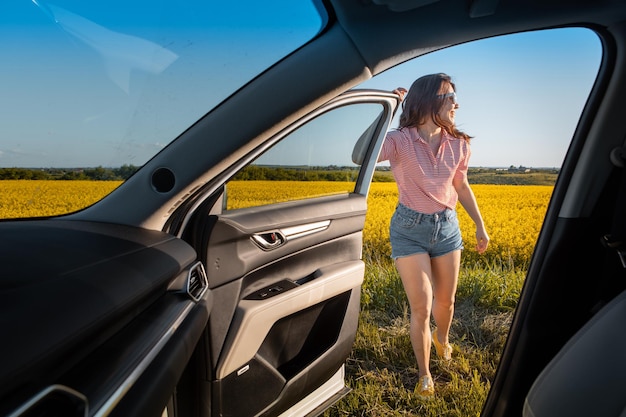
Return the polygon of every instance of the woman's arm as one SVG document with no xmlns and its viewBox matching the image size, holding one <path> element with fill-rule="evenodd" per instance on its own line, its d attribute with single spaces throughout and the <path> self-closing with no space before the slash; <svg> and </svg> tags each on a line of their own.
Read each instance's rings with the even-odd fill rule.
<svg viewBox="0 0 626 417">
<path fill-rule="evenodd" d="M 480 254 L 484 253 L 487 248 L 489 241 L 489 237 L 485 229 L 484 223 L 481 214 L 474 194 L 468 182 L 466 177 L 462 179 L 453 179 L 453 185 L 458 195 L 459 201 L 475 224 L 476 226 L 476 238 L 477 242 L 476 249 Z"/>
</svg>

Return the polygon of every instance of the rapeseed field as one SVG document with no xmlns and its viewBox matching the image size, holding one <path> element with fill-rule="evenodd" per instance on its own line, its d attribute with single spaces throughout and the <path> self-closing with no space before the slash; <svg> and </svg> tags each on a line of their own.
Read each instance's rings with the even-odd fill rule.
<svg viewBox="0 0 626 417">
<path fill-rule="evenodd" d="M 529 261 L 544 218 L 548 203 L 554 186 L 514 185 L 472 185 L 491 240 L 490 246 L 485 256 L 479 256 L 473 249 L 475 245 L 475 231 L 473 223 L 465 211 L 460 206 L 458 212 L 465 249 L 463 259 L 465 263 L 498 261 L 523 266 Z M 235 181 L 228 184 L 228 208 L 233 209 L 289 200 L 305 196 L 317 196 L 345 192 L 354 188 L 354 183 L 349 182 Z M 364 256 L 389 256 L 390 252 L 388 224 L 397 204 L 397 188 L 395 183 L 375 183 L 371 185 L 368 200 L 368 208 L 364 233 Z"/>
<path fill-rule="evenodd" d="M 528 263 L 542 224 L 553 186 L 485 185 L 474 185 L 473 189 L 477 199 L 491 239 L 490 247 L 484 257 L 478 256 L 473 249 L 475 244 L 473 222 L 461 207 L 458 211 L 465 249 L 463 259 L 465 263 L 479 261 L 502 261 L 522 266 Z M 11 218 L 34 217 L 64 214 L 79 210 L 94 203 L 115 189 L 122 182 L 116 181 L 66 181 L 10 180 L 0 182 L 0 218 Z M 290 200 L 306 196 L 317 196 L 347 192 L 355 186 L 352 182 L 240 181 L 233 181 L 228 184 L 228 209 L 234 209 Z M 364 231 L 364 250 L 366 256 L 383 257 L 390 255 L 388 224 L 397 203 L 397 189 L 395 183 L 372 183 L 368 199 L 368 209 Z"/>
<path fill-rule="evenodd" d="M 483 256 L 476 254 L 473 222 L 460 206 L 458 212 L 465 247 L 460 274 L 455 316 L 451 331 L 451 339 L 454 346 L 453 362 L 448 364 L 435 360 L 431 365 L 437 392 L 435 400 L 427 403 L 419 401 L 412 393 L 417 379 L 417 371 L 408 334 L 409 322 L 408 307 L 401 283 L 390 258 L 388 223 L 397 203 L 396 183 L 371 183 L 364 235 L 363 258 L 366 264 L 366 275 L 362 289 L 360 322 L 354 348 L 346 366 L 347 382 L 353 391 L 331 409 L 324 413 L 324 417 L 347 416 L 478 416 L 490 387 L 525 276 L 526 269 L 534 248 L 553 190 L 553 186 L 507 185 L 472 185 L 491 239 L 488 251 Z M 0 218 L 37 217 L 70 213 L 91 205 L 115 189 L 121 181 L 0 181 Z M 348 192 L 355 186 L 352 182 L 231 181 L 227 187 L 227 208 L 233 209 L 308 197 Z"/>
<path fill-rule="evenodd" d="M 552 186 L 485 185 L 484 185 L 472 185 L 474 192 L 491 240 L 486 254 L 482 257 L 475 252 L 475 231 L 474 224 L 462 207 L 458 206 L 458 215 L 465 248 L 462 259 L 465 263 L 477 261 L 502 261 L 523 266 L 529 261 L 544 218 L 549 200 L 553 190 Z M 397 203 L 397 189 L 395 183 L 373 183 L 368 200 L 368 210 L 364 232 L 365 247 L 370 253 L 390 254 L 388 225 Z"/>
<path fill-rule="evenodd" d="M 67 214 L 92 205 L 119 186 L 122 181 L 82 181 L 30 180 L 2 180 L 0 184 L 0 219 L 36 217 Z"/>
</svg>

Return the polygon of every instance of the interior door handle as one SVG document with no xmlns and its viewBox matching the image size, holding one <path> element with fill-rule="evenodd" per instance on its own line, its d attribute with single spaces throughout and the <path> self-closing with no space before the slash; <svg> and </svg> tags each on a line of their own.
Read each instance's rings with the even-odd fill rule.
<svg viewBox="0 0 626 417">
<path fill-rule="evenodd" d="M 259 234 L 252 235 L 252 239 L 264 250 L 270 250 L 275 249 L 283 245 L 286 241 L 285 236 L 279 231 L 272 231 Z"/>
<path fill-rule="evenodd" d="M 254 234 L 250 237 L 258 246 L 264 250 L 272 250 L 282 246 L 289 240 L 292 240 L 327 230 L 330 224 L 330 220 L 325 220 L 317 222 L 288 227 L 280 230 L 277 229 Z"/>
</svg>

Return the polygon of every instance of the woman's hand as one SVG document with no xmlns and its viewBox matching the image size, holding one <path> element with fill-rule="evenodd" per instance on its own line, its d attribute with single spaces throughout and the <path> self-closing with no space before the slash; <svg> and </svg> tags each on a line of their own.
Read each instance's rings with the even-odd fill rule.
<svg viewBox="0 0 626 417">
<path fill-rule="evenodd" d="M 394 88 L 393 93 L 398 95 L 400 97 L 400 101 L 403 101 L 405 94 L 406 96 L 407 91 L 406 89 L 402 87 L 399 87 L 395 89 Z"/>
<path fill-rule="evenodd" d="M 476 249 L 479 254 L 483 254 L 486 250 L 488 246 L 489 242 L 489 237 L 484 229 L 485 228 L 477 228 L 476 233 L 476 241 L 477 239 Z"/>
</svg>

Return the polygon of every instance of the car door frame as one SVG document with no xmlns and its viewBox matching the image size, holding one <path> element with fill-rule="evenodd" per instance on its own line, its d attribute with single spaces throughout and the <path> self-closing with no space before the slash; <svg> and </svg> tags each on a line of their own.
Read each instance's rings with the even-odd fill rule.
<svg viewBox="0 0 626 417">
<path fill-rule="evenodd" d="M 367 207 L 367 195 L 380 148 L 400 100 L 398 96 L 389 92 L 374 90 L 353 90 L 339 96 L 292 124 L 231 166 L 212 187 L 204 190 L 205 198 L 197 198 L 182 223 L 181 236 L 194 246 L 206 268 L 209 283 L 215 302 L 205 336 L 190 367 L 202 367 L 199 380 L 189 383 L 202 392 L 199 415 L 218 415 L 241 412 L 262 415 L 298 410 L 299 415 L 327 407 L 349 392 L 345 385 L 343 364 L 349 355 L 356 333 L 360 308 L 360 286 L 364 277 L 364 264 L 361 259 L 362 235 Z M 382 106 L 380 114 L 362 134 L 352 156 L 361 165 L 353 193 L 294 201 L 247 209 L 224 211 L 224 183 L 259 155 L 310 121 L 337 108 L 360 103 L 376 103 Z M 318 322 L 313 327 L 326 320 L 324 310 L 333 311 L 332 303 L 345 303 L 345 316 L 318 357 L 308 358 L 299 373 L 301 381 L 285 384 L 279 397 L 252 410 L 239 407 L 253 400 L 240 397 L 241 392 L 258 392 L 259 388 L 252 389 L 255 379 L 240 385 L 232 381 L 247 373 L 257 365 L 258 350 L 277 324 L 310 310 L 320 309 Z M 268 233 L 295 229 L 300 235 L 281 248 L 262 248 L 253 239 Z M 260 263 L 251 262 L 230 272 L 221 259 L 238 250 L 246 253 L 255 250 Z M 294 278 L 288 280 L 289 291 L 274 296 L 268 307 L 251 298 L 284 282 L 284 274 Z M 289 332 L 279 332 L 274 343 L 289 337 Z M 254 331 L 261 333 L 253 337 L 245 336 Z M 267 355 L 259 361 L 267 362 Z M 337 207 L 345 208 L 336 213 Z"/>
</svg>

